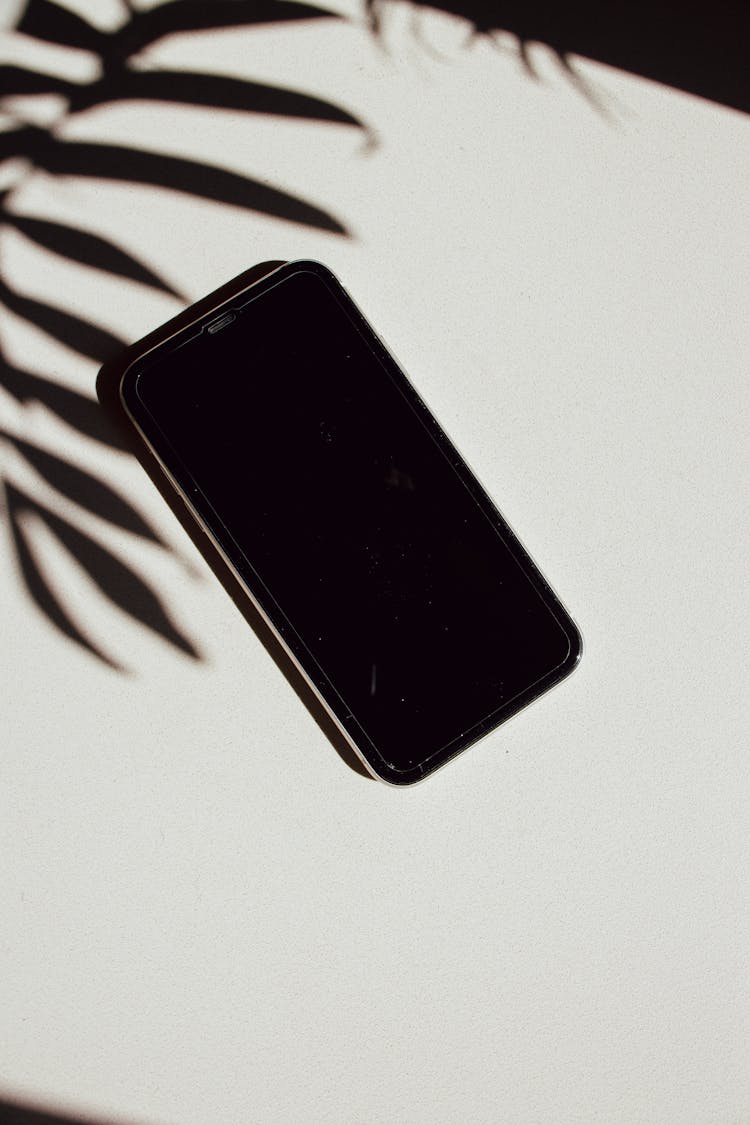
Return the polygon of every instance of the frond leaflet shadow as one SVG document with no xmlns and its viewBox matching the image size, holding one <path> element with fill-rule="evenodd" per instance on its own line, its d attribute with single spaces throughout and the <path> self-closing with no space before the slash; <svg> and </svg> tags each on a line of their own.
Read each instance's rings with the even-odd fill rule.
<svg viewBox="0 0 750 1125">
<path fill-rule="evenodd" d="M 90 536 L 15 486 L 5 482 L 9 512 L 18 532 L 18 514 L 24 510 L 39 518 L 82 567 L 99 590 L 118 608 L 191 658 L 199 659 L 198 651 L 177 627 L 168 615 L 160 599 L 134 571 Z M 36 578 L 30 588 L 32 595 L 44 612 L 51 616 L 49 611 L 51 592 L 41 576 L 39 568 L 34 564 Z M 70 619 L 64 614 L 67 623 L 63 631 L 70 636 Z M 40 583 L 44 586 L 45 596 L 39 601 Z M 53 622 L 59 627 L 59 608 Z M 26 544 L 26 553 L 34 560 Z M 94 647 L 87 640 L 84 647 Z M 25 569 L 24 576 L 29 580 Z"/>
</svg>

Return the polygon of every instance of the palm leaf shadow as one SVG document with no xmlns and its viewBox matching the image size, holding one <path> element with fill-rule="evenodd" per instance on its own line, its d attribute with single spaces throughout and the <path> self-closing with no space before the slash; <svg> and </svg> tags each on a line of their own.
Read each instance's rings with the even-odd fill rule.
<svg viewBox="0 0 750 1125">
<path fill-rule="evenodd" d="M 68 260 L 99 269 L 114 276 L 132 280 L 180 299 L 179 292 L 147 266 L 110 241 L 86 231 L 59 223 L 14 213 L 6 210 L 3 215 L 3 221 L 16 229 L 32 242 Z"/>
<path fill-rule="evenodd" d="M 18 403 L 25 404 L 39 402 L 62 421 L 83 435 L 109 447 L 122 451 L 130 450 L 118 429 L 114 426 L 95 400 L 73 389 L 52 381 L 40 375 L 15 367 L 0 357 L 0 384 Z"/>
<path fill-rule="evenodd" d="M 39 518 L 80 565 L 103 594 L 118 608 L 188 656 L 198 660 L 200 654 L 190 640 L 180 631 L 167 613 L 160 599 L 134 571 L 94 539 L 15 486 L 6 482 L 6 494 L 17 547 L 19 540 L 25 549 L 23 560 L 19 551 L 19 562 L 33 598 L 54 624 L 70 637 L 73 630 L 79 643 L 101 655 L 72 622 L 64 610 L 61 624 L 59 605 L 44 579 L 23 536 L 18 519 L 19 513 L 28 512 Z M 54 612 L 50 613 L 50 602 L 54 603 Z"/>
<path fill-rule="evenodd" d="M 145 100 L 233 110 L 364 128 L 363 123 L 351 112 L 336 104 L 315 96 L 285 88 L 224 75 L 178 70 L 137 70 L 127 67 L 108 72 L 99 79 L 89 83 L 79 83 L 15 65 L 0 65 L 0 82 L 5 96 L 45 94 L 60 94 L 68 99 L 71 113 L 80 113 L 91 107 L 124 100 Z"/>
<path fill-rule="evenodd" d="M 59 94 L 68 97 L 74 96 L 79 84 L 42 71 L 33 71 L 21 66 L 3 63 L 0 67 L 0 88 L 3 92 L 3 97 L 8 97 L 16 95 Z"/>
<path fill-rule="evenodd" d="M 109 331 L 82 319 L 75 314 L 50 305 L 44 302 L 16 292 L 0 280 L 0 300 L 10 311 L 39 328 L 65 346 L 91 359 L 102 362 L 121 351 L 125 346 L 124 341 Z"/>
<path fill-rule="evenodd" d="M 315 19 L 342 19 L 338 13 L 314 5 L 293 0 L 210 0 L 170 0 L 149 10 L 138 11 L 131 8 L 129 21 L 113 32 L 101 31 L 72 11 L 50 0 L 29 0 L 16 30 L 23 34 L 61 46 L 90 50 L 103 58 L 130 56 L 168 35 L 185 32 Z"/>
<path fill-rule="evenodd" d="M 19 519 L 27 507 L 24 496 L 6 481 L 5 491 L 10 532 L 20 571 L 28 592 L 31 598 L 51 624 L 65 636 L 114 670 L 124 671 L 123 667 L 111 658 L 78 628 L 46 580 L 38 564 Z"/>
<path fill-rule="evenodd" d="M 263 214 L 338 234 L 346 234 L 345 227 L 331 215 L 291 194 L 227 169 L 186 158 L 110 144 L 59 140 L 38 127 L 30 126 L 0 133 L 0 160 L 13 156 L 22 156 L 32 161 L 35 167 L 55 175 L 70 175 L 160 187 L 188 195 L 259 212 Z"/>
<path fill-rule="evenodd" d="M 346 109 L 324 99 L 285 88 L 222 75 L 185 71 L 160 70 L 126 70 L 112 78 L 108 76 L 88 87 L 79 87 L 69 91 L 77 112 L 94 102 L 98 105 L 111 101 L 139 99 L 218 108 L 351 126 L 362 128 L 362 122 Z"/>
<path fill-rule="evenodd" d="M 174 0 L 154 8 L 133 13 L 130 20 L 116 36 L 119 42 L 130 55 L 170 34 L 235 27 L 325 19 L 330 20 L 342 20 L 340 13 L 309 3 L 296 0 L 213 0 L 209 5 L 202 0 Z"/>
<path fill-rule="evenodd" d="M 80 49 L 99 54 L 108 34 L 100 31 L 86 20 L 68 8 L 47 0 L 28 0 L 17 26 L 16 30 L 22 34 L 60 46 Z"/>
<path fill-rule="evenodd" d="M 16 449 L 46 482 L 68 498 L 99 518 L 132 534 L 158 544 L 165 545 L 160 537 L 141 515 L 118 493 L 102 480 L 32 443 L 0 431 L 0 437 L 12 443 Z"/>
<path fill-rule="evenodd" d="M 184 194 L 238 207 L 337 234 L 346 234 L 346 229 L 332 215 L 284 191 L 221 167 L 185 158 L 109 144 L 61 141 L 45 137 L 46 144 L 34 155 L 37 166 L 54 174 L 100 178 L 166 188 Z"/>
</svg>

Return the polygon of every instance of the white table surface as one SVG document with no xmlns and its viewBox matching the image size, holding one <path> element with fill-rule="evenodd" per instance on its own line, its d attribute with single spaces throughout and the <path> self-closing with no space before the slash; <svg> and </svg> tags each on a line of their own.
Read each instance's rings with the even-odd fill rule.
<svg viewBox="0 0 750 1125">
<path fill-rule="evenodd" d="M 42 574 L 82 633 L 128 671 L 114 671 L 53 629 L 25 589 L 6 528 L 0 560 L 2 751 L 0 755 L 0 1098 L 100 1122 L 415 1125 L 618 1122 L 736 1124 L 750 1120 L 748 830 L 748 430 L 750 121 L 742 114 L 588 62 L 577 64 L 595 96 L 588 99 L 543 46 L 530 47 L 540 78 L 531 79 L 511 50 L 497 49 L 451 18 L 425 14 L 417 35 L 407 8 L 391 8 L 379 43 L 350 4 L 353 20 L 179 35 L 150 50 L 143 65 L 204 69 L 302 90 L 349 108 L 372 131 L 212 109 L 131 101 L 98 108 L 64 125 L 59 135 L 192 156 L 283 187 L 337 216 L 348 238 L 158 188 L 36 172 L 13 195 L 14 210 L 98 232 L 143 259 L 191 301 L 262 259 L 316 257 L 336 272 L 392 349 L 583 629 L 585 654 L 574 676 L 419 787 L 399 791 L 362 778 L 342 761 L 259 643 L 137 463 L 0 390 L 0 426 L 106 481 L 157 529 L 168 549 L 116 528 L 57 491 L 5 440 L 1 474 L 103 545 L 143 579 L 203 657 L 193 661 L 113 604 L 41 519 L 27 512 L 22 525 Z M 3 273 L 20 290 L 133 340 L 180 310 L 179 300 L 48 253 L 9 230 L 1 240 Z M 97 365 L 10 313 L 0 323 L 10 362 L 92 395 Z M 7 37 L 3 56 L 85 79 L 90 57 Z M 123 14 L 115 2 L 69 5 L 112 27 Z M 50 121 L 60 107 L 17 100 L 17 112 Z"/>
</svg>

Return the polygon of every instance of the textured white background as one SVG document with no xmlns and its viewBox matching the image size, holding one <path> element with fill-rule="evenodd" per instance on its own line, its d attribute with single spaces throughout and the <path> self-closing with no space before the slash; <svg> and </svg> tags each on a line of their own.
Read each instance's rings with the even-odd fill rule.
<svg viewBox="0 0 750 1125">
<path fill-rule="evenodd" d="M 105 542 L 151 583 L 206 659 L 191 663 L 113 607 L 41 525 L 31 529 L 47 574 L 86 633 L 133 671 L 114 674 L 54 632 L 25 594 L 6 540 L 0 558 L 2 749 L 0 756 L 0 1096 L 138 1124 L 205 1122 L 519 1125 L 595 1122 L 743 1123 L 750 1120 L 748 830 L 748 352 L 750 126 L 747 117 L 590 64 L 579 64 L 605 114 L 572 85 L 546 49 L 531 47 L 541 80 L 532 81 L 511 51 L 468 39 L 461 22 L 425 16 L 418 39 L 406 9 L 392 8 L 381 44 L 359 22 L 177 36 L 149 54 L 148 64 L 211 70 L 302 89 L 345 105 L 371 125 L 376 146 L 349 128 L 134 102 L 98 110 L 69 125 L 64 135 L 195 156 L 286 187 L 336 214 L 353 234 L 349 240 L 154 188 L 35 175 L 16 196 L 17 209 L 96 230 L 130 248 L 194 299 L 263 258 L 317 257 L 333 268 L 386 340 L 581 625 L 586 653 L 574 677 L 421 786 L 402 792 L 362 779 L 342 762 L 225 595 L 138 465 L 2 394 L 2 424 L 108 479 L 157 525 L 176 553 L 148 546 L 61 501 L 4 448 L 4 470 Z M 50 256 L 5 234 L 2 263 L 19 288 L 135 339 L 178 310 L 177 301 Z M 96 367 L 8 315 L 5 348 L 12 361 L 91 392 Z M 49 48 L 45 64 L 84 77 L 89 60 Z M 43 55 L 16 39 L 4 52 L 31 65 Z M 102 24 L 122 17 L 117 3 L 87 5 Z"/>
</svg>

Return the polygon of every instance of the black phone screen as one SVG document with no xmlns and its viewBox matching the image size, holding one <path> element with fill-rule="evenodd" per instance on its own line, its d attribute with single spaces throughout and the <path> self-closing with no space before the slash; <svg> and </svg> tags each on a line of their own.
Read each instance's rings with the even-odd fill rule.
<svg viewBox="0 0 750 1125">
<path fill-rule="evenodd" d="M 283 268 L 217 332 L 205 328 L 177 349 L 157 351 L 140 369 L 134 384 L 140 420 L 150 440 L 308 675 L 378 773 L 398 782 L 417 779 L 558 679 L 574 664 L 579 654 L 576 629 L 407 380 L 334 278 L 314 262 Z"/>
</svg>

